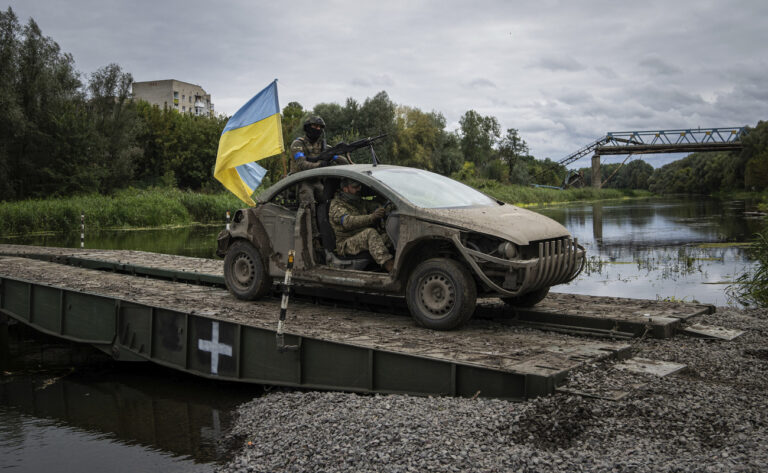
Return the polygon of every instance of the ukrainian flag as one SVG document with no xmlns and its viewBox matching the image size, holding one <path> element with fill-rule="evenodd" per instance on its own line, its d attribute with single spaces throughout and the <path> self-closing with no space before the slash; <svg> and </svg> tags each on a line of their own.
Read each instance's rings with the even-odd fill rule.
<svg viewBox="0 0 768 473">
<path fill-rule="evenodd" d="M 251 196 L 266 174 L 266 170 L 254 162 L 262 159 L 282 153 L 284 149 L 277 89 L 277 79 L 250 100 L 233 115 L 226 124 L 220 139 L 214 173 L 214 177 L 239 198 L 249 205 L 255 206 Z"/>
</svg>

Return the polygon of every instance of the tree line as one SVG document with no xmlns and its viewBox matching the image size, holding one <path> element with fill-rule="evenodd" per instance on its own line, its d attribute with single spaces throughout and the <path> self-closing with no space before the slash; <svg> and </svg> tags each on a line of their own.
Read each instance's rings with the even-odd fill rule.
<svg viewBox="0 0 768 473">
<path fill-rule="evenodd" d="M 116 64 L 110 64 L 86 76 L 76 71 L 73 56 L 62 51 L 53 39 L 45 36 L 32 18 L 23 26 L 10 7 L 0 14 L 0 201 L 90 193 L 108 193 L 127 186 L 171 185 L 194 190 L 220 189 L 212 176 L 219 138 L 228 117 L 200 117 L 160 108 L 131 98 L 132 75 Z M 513 127 L 502 135 L 498 119 L 469 110 L 461 117 L 459 130 L 447 131 L 445 118 L 441 113 L 395 104 L 383 91 L 361 102 L 348 98 L 345 104 L 321 103 L 308 111 L 298 102 L 291 102 L 282 109 L 284 144 L 301 135 L 303 121 L 310 115 L 321 115 L 328 124 L 325 137 L 329 144 L 386 133 L 387 137 L 376 150 L 382 162 L 424 168 L 443 174 L 469 178 L 475 177 L 524 184 L 537 180 L 544 183 L 559 184 L 566 169 L 550 160 L 540 161 L 530 155 L 527 144 Z M 269 170 L 267 184 L 284 176 L 288 155 L 260 162 Z M 355 159 L 362 162 L 369 159 L 360 153 Z"/>
<path fill-rule="evenodd" d="M 219 139 L 228 117 L 201 117 L 162 108 L 131 99 L 132 75 L 112 63 L 85 77 L 75 69 L 73 56 L 61 51 L 55 40 L 45 36 L 32 18 L 22 26 L 11 8 L 0 12 L 0 201 L 94 193 L 106 194 L 128 186 L 175 186 L 190 190 L 215 191 L 222 189 L 212 176 Z M 503 130 L 496 118 L 470 110 L 463 114 L 455 131 L 446 129 L 446 119 L 441 113 L 393 103 L 385 90 L 361 102 L 349 97 L 344 104 L 322 102 L 309 111 L 297 102 L 290 102 L 281 110 L 285 145 L 302 134 L 302 122 L 310 115 L 322 115 L 327 125 L 325 137 L 329 145 L 387 132 L 388 136 L 376 149 L 381 162 L 421 168 L 465 180 L 482 179 L 518 185 L 540 184 L 561 186 L 568 170 L 556 161 L 535 158 L 515 127 Z M 657 192 L 710 192 L 718 190 L 764 188 L 768 182 L 768 127 L 762 122 L 746 136 L 743 153 L 695 154 L 656 170 L 638 158 L 623 166 L 618 164 L 603 166 L 603 179 L 611 176 L 605 187 L 647 189 Z M 259 162 L 268 169 L 267 185 L 281 178 L 288 167 L 288 154 Z M 591 169 L 581 169 L 585 185 L 591 185 Z M 358 162 L 368 162 L 364 149 L 353 157 Z"/>
</svg>

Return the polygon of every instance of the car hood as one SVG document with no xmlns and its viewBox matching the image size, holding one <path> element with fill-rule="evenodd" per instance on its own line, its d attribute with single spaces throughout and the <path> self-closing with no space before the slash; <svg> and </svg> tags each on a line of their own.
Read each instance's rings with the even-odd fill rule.
<svg viewBox="0 0 768 473">
<path fill-rule="evenodd" d="M 509 204 L 492 207 L 480 207 L 445 209 L 421 209 L 417 216 L 428 220 L 494 236 L 508 240 L 519 245 L 526 245 L 530 242 L 545 239 L 571 236 L 567 229 L 559 223 L 546 216 Z"/>
</svg>

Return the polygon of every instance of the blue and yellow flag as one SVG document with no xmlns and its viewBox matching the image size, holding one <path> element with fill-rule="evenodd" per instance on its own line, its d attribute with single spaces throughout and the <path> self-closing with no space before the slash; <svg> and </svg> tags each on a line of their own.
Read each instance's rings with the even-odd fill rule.
<svg viewBox="0 0 768 473">
<path fill-rule="evenodd" d="M 267 171 L 254 162 L 284 152 L 279 104 L 277 90 L 277 79 L 240 108 L 227 122 L 220 139 L 214 173 L 214 177 L 239 198 L 249 205 L 256 205 L 250 196 L 261 182 Z"/>
</svg>

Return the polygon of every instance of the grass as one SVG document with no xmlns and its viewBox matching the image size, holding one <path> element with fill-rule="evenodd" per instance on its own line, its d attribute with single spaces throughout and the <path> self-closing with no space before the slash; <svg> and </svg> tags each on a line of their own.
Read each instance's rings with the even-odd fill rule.
<svg viewBox="0 0 768 473">
<path fill-rule="evenodd" d="M 750 251 L 751 255 L 758 263 L 754 270 L 748 271 L 737 278 L 736 283 L 729 286 L 727 290 L 728 294 L 740 303 L 747 306 L 768 307 L 768 225 L 762 232 L 755 235 L 754 240 L 754 245 Z"/>
<path fill-rule="evenodd" d="M 741 247 L 751 247 L 755 244 L 752 242 L 713 242 L 709 243 L 703 243 L 695 245 L 696 247 L 701 248 L 718 248 Z"/>
<path fill-rule="evenodd" d="M 643 190 L 615 189 L 575 188 L 563 190 L 516 185 L 505 185 L 493 180 L 473 179 L 467 179 L 465 183 L 499 200 L 521 206 L 532 205 L 551 204 L 580 201 L 589 201 L 615 199 L 650 197 L 652 193 Z"/>
<path fill-rule="evenodd" d="M 127 188 L 109 196 L 95 194 L 62 198 L 39 199 L 14 202 L 0 202 L 0 235 L 5 236 L 44 233 L 61 233 L 79 230 L 81 211 L 85 214 L 86 224 L 90 230 L 154 228 L 187 225 L 194 223 L 210 223 L 223 221 L 227 210 L 232 212 L 246 206 L 230 193 L 206 194 L 184 191 L 178 189 L 156 187 L 147 189 Z M 498 181 L 474 179 L 466 183 L 500 200 L 520 205 L 534 205 L 589 200 L 596 200 L 651 196 L 649 192 L 590 188 L 561 190 L 499 184 Z"/>
<path fill-rule="evenodd" d="M 60 233 L 79 230 L 82 211 L 89 229 L 111 229 L 152 228 L 224 221 L 227 209 L 231 212 L 243 206 L 242 202 L 230 194 L 202 194 L 166 188 L 154 188 L 143 190 L 129 188 L 116 192 L 113 196 L 91 195 L 0 203 L 0 235 L 7 236 L 40 233 Z"/>
</svg>

